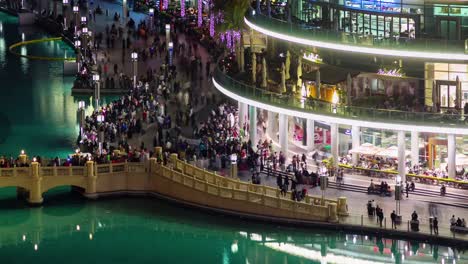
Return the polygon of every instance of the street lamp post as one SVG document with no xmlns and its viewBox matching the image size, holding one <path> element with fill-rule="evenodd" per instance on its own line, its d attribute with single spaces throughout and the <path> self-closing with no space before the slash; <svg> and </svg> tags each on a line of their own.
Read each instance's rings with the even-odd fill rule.
<svg viewBox="0 0 468 264">
<path fill-rule="evenodd" d="M 138 53 L 136 52 L 132 52 L 131 54 L 131 58 L 133 62 L 133 87 L 136 88 L 137 84 L 137 69 Z"/>
<path fill-rule="evenodd" d="M 154 18 L 154 8 L 150 8 L 149 10 L 150 20 L 150 27 L 149 27 L 151 31 L 153 30 Z"/>
<path fill-rule="evenodd" d="M 123 0 L 122 11 L 123 15 L 122 13 L 122 24 L 125 24 L 127 21 L 127 0 Z"/>
<path fill-rule="evenodd" d="M 104 140 L 104 131 L 102 131 L 101 126 L 104 121 L 104 116 L 102 114 L 98 114 L 100 115 L 97 115 L 97 121 L 99 125 L 98 132 L 98 141 L 99 155 L 103 154 L 102 153 L 102 144 Z"/>
<path fill-rule="evenodd" d="M 166 38 L 166 46 L 167 44 L 166 48 L 168 49 L 168 47 L 170 40 L 170 34 L 171 26 L 170 24 L 166 24 L 165 26 Z"/>
<path fill-rule="evenodd" d="M 74 6 L 73 7 L 73 11 L 75 18 L 75 35 L 77 34 L 78 20 L 79 7 L 76 5 Z"/>
<path fill-rule="evenodd" d="M 77 53 L 76 57 L 77 67 L 77 72 L 80 72 L 80 65 L 81 49 L 81 41 L 78 39 L 76 39 L 74 44 L 75 44 L 76 51 Z"/>
<path fill-rule="evenodd" d="M 173 42 L 171 42 L 173 41 L 169 42 L 168 49 L 169 65 L 172 66 L 173 62 Z"/>
<path fill-rule="evenodd" d="M 69 2 L 68 0 L 63 0 L 62 11 L 62 13 L 64 21 L 64 28 L 66 31 L 68 27 L 67 24 L 68 17 L 67 6 Z"/>
<path fill-rule="evenodd" d="M 93 76 L 93 80 L 95 83 L 96 84 L 95 93 L 96 109 L 99 108 L 100 98 L 100 78 L 99 74 L 94 74 Z"/>
<path fill-rule="evenodd" d="M 87 41 L 88 33 L 88 29 L 87 27 L 83 27 L 82 30 L 83 38 L 84 44 L 83 42 L 84 54 L 84 58 L 86 61 L 86 56 L 88 44 Z"/>
<path fill-rule="evenodd" d="M 85 120 L 85 103 L 84 101 L 80 101 L 78 102 L 77 121 L 79 122 L 80 134 L 81 136 L 83 133 L 83 127 Z"/>
</svg>

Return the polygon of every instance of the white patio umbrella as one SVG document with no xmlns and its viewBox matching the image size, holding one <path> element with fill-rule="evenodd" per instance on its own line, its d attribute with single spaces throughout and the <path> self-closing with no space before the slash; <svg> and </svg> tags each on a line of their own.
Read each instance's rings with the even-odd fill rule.
<svg viewBox="0 0 468 264">
<path fill-rule="evenodd" d="M 291 60 L 291 56 L 289 50 L 288 50 L 286 54 L 286 58 L 285 65 L 286 68 L 285 75 L 286 80 L 289 80 L 290 78 L 290 70 Z"/>
<path fill-rule="evenodd" d="M 298 88 L 302 87 L 302 58 L 300 55 L 298 59 L 297 74 L 297 86 Z"/>
<path fill-rule="evenodd" d="M 348 73 L 347 78 L 347 91 L 346 89 L 347 102 L 346 102 L 349 107 L 351 104 L 351 100 L 352 84 L 352 79 L 350 73 Z"/>
<path fill-rule="evenodd" d="M 253 83 L 256 83 L 256 63 L 257 65 L 256 60 L 256 55 L 253 51 L 252 54 L 252 79 Z"/>
<path fill-rule="evenodd" d="M 261 87 L 266 88 L 267 86 L 267 70 L 266 61 L 265 57 L 263 57 L 262 62 L 262 82 Z"/>
<path fill-rule="evenodd" d="M 366 155 L 370 156 L 374 155 L 384 149 L 377 147 L 370 143 L 365 143 L 360 146 L 357 147 L 350 150 L 349 151 L 350 154 L 355 154 Z"/>
<path fill-rule="evenodd" d="M 382 150 L 375 154 L 377 156 L 388 158 L 392 158 L 397 159 L 398 157 L 398 147 L 396 146 L 392 146 L 390 147 Z M 405 157 L 410 156 L 411 152 L 407 150 L 405 150 Z"/>
<path fill-rule="evenodd" d="M 320 70 L 317 70 L 316 75 L 316 86 L 317 98 L 321 99 L 321 91 L 320 93 L 321 85 L 321 77 Z"/>
<path fill-rule="evenodd" d="M 286 64 L 282 63 L 281 80 L 281 90 L 283 93 L 287 92 L 286 87 L 285 81 L 286 81 L 285 75 L 286 75 L 285 65 Z"/>
</svg>

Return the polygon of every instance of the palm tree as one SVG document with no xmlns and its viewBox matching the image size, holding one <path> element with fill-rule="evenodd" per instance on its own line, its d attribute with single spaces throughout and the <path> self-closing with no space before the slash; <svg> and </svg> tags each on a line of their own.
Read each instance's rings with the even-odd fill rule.
<svg viewBox="0 0 468 264">
<path fill-rule="evenodd" d="M 227 30 L 238 30 L 242 29 L 244 22 L 244 16 L 248 9 L 250 5 L 250 0 L 213 0 L 213 11 L 217 12 L 222 11 L 224 20 L 223 23 L 219 23 L 217 26 L 217 30 L 223 32 Z"/>
</svg>

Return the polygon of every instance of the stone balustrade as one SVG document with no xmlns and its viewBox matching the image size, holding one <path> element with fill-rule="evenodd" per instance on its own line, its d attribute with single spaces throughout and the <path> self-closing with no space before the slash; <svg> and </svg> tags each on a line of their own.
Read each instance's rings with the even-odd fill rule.
<svg viewBox="0 0 468 264">
<path fill-rule="evenodd" d="M 177 154 L 172 154 L 169 164 L 165 166 L 161 164 L 154 158 L 145 163 L 96 164 L 92 161 L 87 161 L 86 166 L 52 167 L 42 167 L 36 162 L 32 162 L 30 167 L 4 168 L 0 170 L 0 187 L 15 186 L 18 190 L 19 195 L 27 198 L 28 202 L 32 204 L 41 204 L 43 200 L 42 194 L 57 186 L 72 186 L 88 198 L 95 198 L 104 195 L 120 193 L 130 193 L 151 194 L 194 206 L 206 208 L 233 214 L 245 215 L 260 218 L 276 218 L 285 221 L 316 221 L 337 222 L 339 216 L 347 215 L 346 197 L 335 200 L 312 196 L 306 196 L 301 202 L 290 200 L 291 192 L 282 197 L 279 189 L 263 185 L 257 185 L 235 179 L 223 177 L 213 172 L 191 165 L 177 158 Z"/>
</svg>

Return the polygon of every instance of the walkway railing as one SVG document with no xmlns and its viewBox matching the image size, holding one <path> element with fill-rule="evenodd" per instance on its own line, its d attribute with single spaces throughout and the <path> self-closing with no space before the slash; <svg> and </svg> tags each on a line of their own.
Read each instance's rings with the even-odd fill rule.
<svg viewBox="0 0 468 264">
<path fill-rule="evenodd" d="M 322 219 L 327 219 L 332 222 L 339 216 L 347 216 L 347 211 L 346 198 L 339 198 L 338 200 L 328 199 L 323 199 L 320 197 L 306 195 L 302 201 L 295 201 L 291 199 L 293 193 L 287 192 L 283 197 L 278 188 L 274 188 L 264 185 L 259 185 L 221 176 L 209 171 L 197 167 L 180 160 L 175 157 L 171 159 L 172 163 L 172 167 L 162 166 L 162 176 L 172 180 L 173 181 L 190 187 L 200 191 L 224 198 L 244 201 L 284 210 L 291 211 L 308 215 L 312 217 L 318 217 Z"/>
<path fill-rule="evenodd" d="M 237 80 L 223 72 L 217 67 L 214 72 L 214 80 L 224 88 L 240 96 L 260 102 L 282 108 L 317 114 L 363 121 L 371 121 L 387 123 L 397 123 L 409 125 L 425 125 L 444 126 L 448 125 L 463 128 L 468 128 L 463 117 L 457 114 L 450 114 L 423 112 L 413 112 L 393 110 L 368 108 L 338 104 L 334 105 L 327 102 L 310 98 L 301 98 L 285 94 L 281 94 L 265 90 Z"/>
<path fill-rule="evenodd" d="M 256 25 L 270 31 L 309 40 L 329 42 L 339 44 L 352 45 L 358 47 L 366 47 L 392 49 L 396 51 L 418 51 L 444 53 L 456 53 L 465 54 L 465 41 L 460 41 L 437 39 L 433 39 L 419 38 L 415 39 L 403 38 L 382 38 L 370 35 L 361 34 L 332 30 L 327 30 L 309 27 L 305 24 L 289 23 L 286 21 L 272 18 L 258 12 L 254 12 L 250 8 L 245 16 L 247 20 Z"/>
</svg>

